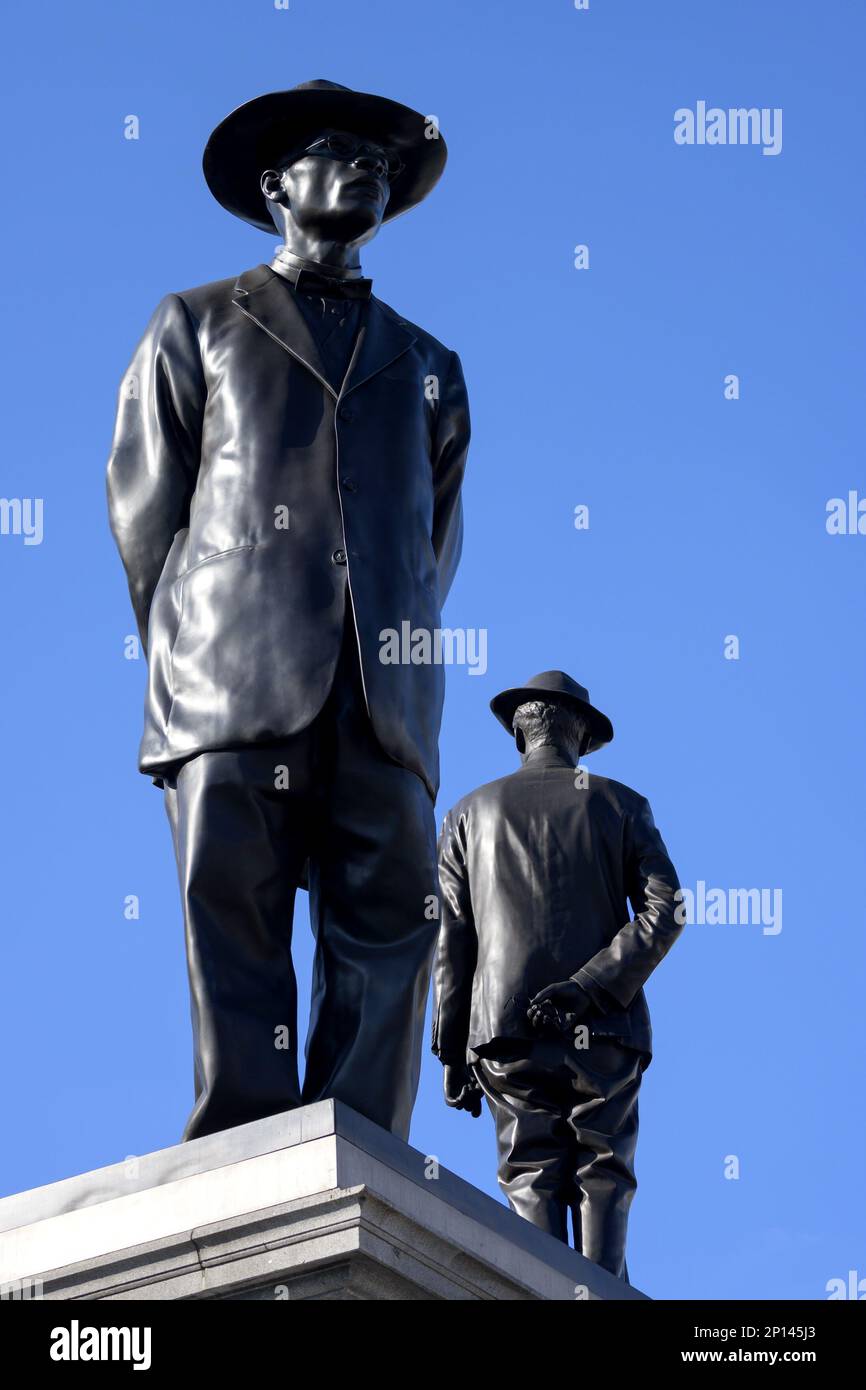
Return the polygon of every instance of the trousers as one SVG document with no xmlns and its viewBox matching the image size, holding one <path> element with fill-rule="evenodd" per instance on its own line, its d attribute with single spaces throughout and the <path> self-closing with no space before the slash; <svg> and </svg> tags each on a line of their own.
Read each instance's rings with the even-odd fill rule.
<svg viewBox="0 0 866 1390">
<path fill-rule="evenodd" d="M 435 823 L 432 800 L 420 777 L 390 759 L 376 740 L 366 709 L 354 631 L 348 613 L 341 654 L 328 700 L 312 724 L 289 740 L 201 753 L 184 763 L 164 794 L 176 855 L 183 906 L 193 1034 L 195 1103 L 182 1136 L 187 1140 L 326 1098 L 336 1098 L 406 1140 L 420 1072 L 425 1007 L 438 924 Z M 295 893 L 306 864 L 315 949 L 304 1084 L 298 1080 L 297 989 L 291 947 Z"/>
<path fill-rule="evenodd" d="M 627 1282 L 626 1243 L 628 1214 L 637 1184 L 633 1166 L 638 1134 L 638 1095 L 641 1078 L 650 1056 L 607 1038 L 593 1038 L 586 1049 L 576 1050 L 557 1040 L 542 1039 L 504 1045 L 492 1055 L 482 1055 L 472 1067 L 495 1121 L 499 1165 L 498 1182 L 513 1211 L 555 1237 L 568 1243 L 568 1217 L 571 1212 L 575 1248 L 586 1257 Z"/>
</svg>

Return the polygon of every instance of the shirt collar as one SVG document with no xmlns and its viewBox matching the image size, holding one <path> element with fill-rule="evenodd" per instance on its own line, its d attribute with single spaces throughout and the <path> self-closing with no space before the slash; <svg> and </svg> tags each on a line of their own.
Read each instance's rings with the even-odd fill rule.
<svg viewBox="0 0 866 1390">
<path fill-rule="evenodd" d="M 365 277 L 360 267 L 347 269 L 305 259 L 290 252 L 284 247 L 280 247 L 269 268 L 290 282 L 300 292 L 331 295 L 336 298 L 369 299 L 372 291 L 372 280 Z"/>
</svg>

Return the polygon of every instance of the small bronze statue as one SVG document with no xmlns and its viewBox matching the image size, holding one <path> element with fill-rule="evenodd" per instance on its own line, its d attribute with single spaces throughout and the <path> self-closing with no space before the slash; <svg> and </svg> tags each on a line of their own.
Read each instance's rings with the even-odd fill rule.
<svg viewBox="0 0 866 1390">
<path fill-rule="evenodd" d="M 470 433 L 462 366 L 456 354 L 373 296 L 358 255 L 384 222 L 416 206 L 432 189 L 443 171 L 447 149 L 434 121 L 396 102 L 320 80 L 257 98 L 234 111 L 213 132 L 203 157 L 207 185 L 226 210 L 285 241 L 273 263 L 165 298 L 156 310 L 122 383 L 108 482 L 110 514 L 150 670 L 139 768 L 164 786 L 183 896 L 193 1026 L 196 1102 L 183 1134 L 186 1140 L 332 1096 L 406 1139 L 419 1076 L 425 1003 L 436 936 L 436 843 L 434 813 L 444 678 L 442 664 L 385 664 L 379 659 L 382 629 L 435 629 L 462 550 L 461 487 Z M 295 979 L 290 948 L 295 891 L 307 884 L 316 949 L 304 1085 L 299 1087 Z"/>
<path fill-rule="evenodd" d="M 650 1020 L 643 985 L 682 930 L 675 917 L 676 875 L 645 798 L 618 782 L 590 774 L 575 764 L 613 738 L 611 722 L 589 702 L 588 692 L 563 672 L 549 671 L 495 697 L 490 708 L 517 742 L 522 768 L 467 795 L 446 815 L 440 838 L 441 927 L 435 966 L 433 1049 L 443 1063 L 446 1102 L 479 1116 L 483 1092 L 495 1121 L 499 1159 L 499 1182 L 513 1210 L 561 1240 L 568 1241 L 568 1215 L 571 1211 L 575 1247 L 595 1263 L 628 1280 L 625 1252 L 628 1212 L 635 1190 L 634 1159 L 638 1130 L 638 1090 L 652 1051 Z"/>
</svg>

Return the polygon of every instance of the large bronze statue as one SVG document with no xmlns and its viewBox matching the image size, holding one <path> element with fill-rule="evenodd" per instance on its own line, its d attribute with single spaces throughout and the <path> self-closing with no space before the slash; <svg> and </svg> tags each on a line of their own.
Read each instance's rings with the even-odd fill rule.
<svg viewBox="0 0 866 1390">
<path fill-rule="evenodd" d="M 167 297 L 159 304 L 123 380 L 108 478 L 111 524 L 125 568 L 149 670 L 140 769 L 164 787 L 183 896 L 194 1040 L 196 1101 L 183 1137 L 190 1138 L 333 1096 L 406 1138 L 418 1080 L 425 1004 L 436 931 L 435 798 L 444 675 L 441 664 L 384 664 L 379 660 L 382 629 L 437 629 L 462 546 L 461 487 L 470 432 L 466 393 L 459 357 L 373 296 L 358 254 L 384 222 L 415 206 L 431 191 L 445 165 L 446 146 L 433 121 L 393 101 L 317 81 L 250 101 L 221 122 L 206 147 L 203 166 L 210 189 L 224 208 L 265 231 L 278 227 L 285 244 L 271 265 Z M 291 929 L 296 886 L 306 881 L 317 945 L 304 1088 L 299 1087 Z"/>
<path fill-rule="evenodd" d="M 590 703 L 587 691 L 562 672 L 549 671 L 495 697 L 490 706 L 507 731 L 514 734 L 523 764 L 518 771 L 466 795 L 446 816 L 440 838 L 441 933 L 436 957 L 433 1048 L 444 1064 L 446 1102 L 478 1116 L 483 1092 L 496 1124 L 500 1185 L 514 1211 L 566 1242 L 571 1211 L 576 1249 L 625 1280 L 627 1214 L 635 1191 L 634 1158 L 638 1129 L 638 1090 L 652 1050 L 650 1021 L 643 986 L 682 930 L 675 917 L 676 874 L 645 799 L 626 786 L 576 767 L 582 757 L 613 738 L 611 722 Z"/>
</svg>

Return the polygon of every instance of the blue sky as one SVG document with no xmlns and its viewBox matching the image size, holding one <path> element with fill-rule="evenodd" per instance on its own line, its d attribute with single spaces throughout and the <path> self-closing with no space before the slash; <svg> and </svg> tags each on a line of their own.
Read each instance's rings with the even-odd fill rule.
<svg viewBox="0 0 866 1390">
<path fill-rule="evenodd" d="M 589 764 L 648 795 L 684 885 L 782 890 L 783 930 L 770 935 L 759 925 L 690 925 L 648 988 L 657 1052 L 645 1079 L 628 1265 L 634 1282 L 656 1297 L 822 1298 L 828 1279 L 866 1272 L 863 1202 L 864 535 L 828 536 L 826 502 L 865 487 L 863 409 L 863 7 L 852 0 L 658 0 L 518 2 L 292 0 L 286 12 L 263 0 L 214 0 L 206 6 L 151 3 L 19 8 L 4 21 L 10 60 L 0 95 L 5 141 L 3 451 L 0 496 L 44 499 L 42 545 L 0 534 L 0 595 L 4 952 L 0 1016 L 5 1122 L 0 1193 L 20 1190 L 176 1142 L 193 1099 L 181 912 L 161 796 L 135 770 L 145 670 L 122 653 L 133 622 L 105 514 L 104 475 L 118 380 L 159 297 L 270 260 L 274 240 L 227 216 L 208 195 L 199 167 L 208 131 L 243 99 L 318 76 L 392 96 L 439 118 L 451 152 L 444 180 L 423 207 L 385 228 L 363 261 L 380 297 L 460 352 L 471 396 L 474 437 L 465 489 L 466 544 L 446 621 L 489 631 L 487 673 L 449 672 L 438 815 L 467 790 L 511 770 L 515 754 L 486 707 L 496 691 L 550 666 L 571 671 L 615 721 L 616 741 Z M 493 1126 L 444 1109 L 438 1063 L 426 1057 L 411 1142 L 487 1191 L 496 1193 Z M 673 112 L 703 100 L 711 106 L 783 109 L 783 150 L 772 158 L 753 146 L 677 146 Z M 295 925 L 304 994 L 311 944 L 303 905 Z M 124 919 L 126 895 L 140 895 L 140 920 Z M 576 244 L 589 245 L 589 270 L 572 267 Z M 140 117 L 140 140 L 122 138 L 128 114 Z M 574 529 L 574 507 L 589 506 L 589 530 Z M 727 375 L 740 377 L 739 400 L 724 399 Z M 727 636 L 739 637 L 739 660 L 724 659 Z M 739 1179 L 725 1179 L 728 1155 L 739 1159 Z"/>
</svg>

